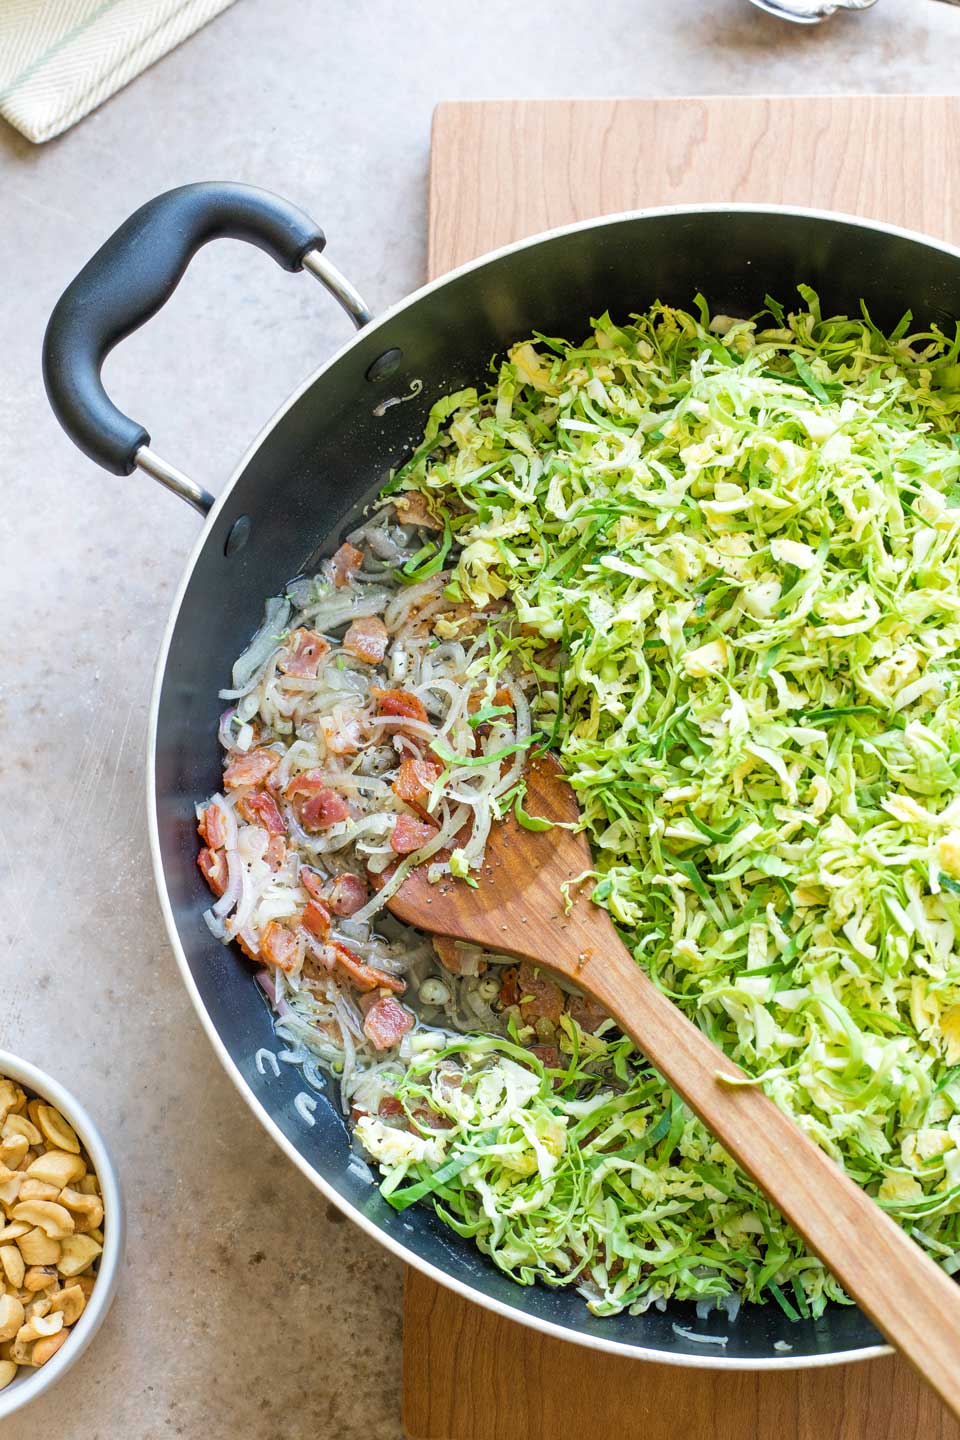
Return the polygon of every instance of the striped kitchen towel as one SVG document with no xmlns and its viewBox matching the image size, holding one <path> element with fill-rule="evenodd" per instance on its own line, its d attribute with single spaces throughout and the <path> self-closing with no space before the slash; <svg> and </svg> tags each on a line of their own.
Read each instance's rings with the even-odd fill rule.
<svg viewBox="0 0 960 1440">
<path fill-rule="evenodd" d="M 234 0 L 0 0 L 0 115 L 33 142 L 43 142 L 63 132 L 133 79 L 143 70 L 232 4 Z"/>
</svg>

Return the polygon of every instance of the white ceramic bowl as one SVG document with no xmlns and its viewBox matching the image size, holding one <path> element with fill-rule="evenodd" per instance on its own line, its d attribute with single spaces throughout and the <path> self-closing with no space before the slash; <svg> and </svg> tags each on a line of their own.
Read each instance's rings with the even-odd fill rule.
<svg viewBox="0 0 960 1440">
<path fill-rule="evenodd" d="M 103 1322 L 116 1291 L 125 1238 L 125 1221 L 121 1194 L 115 1170 L 103 1140 L 87 1112 L 61 1084 L 37 1067 L 0 1049 L 0 1076 L 8 1077 L 36 1096 L 53 1104 L 73 1127 L 100 1181 L 104 1210 L 104 1243 L 95 1285 L 84 1311 L 72 1329 L 67 1341 L 45 1365 L 38 1369 L 21 1367 L 13 1381 L 0 1392 L 0 1421 L 48 1390 L 80 1357 Z"/>
</svg>

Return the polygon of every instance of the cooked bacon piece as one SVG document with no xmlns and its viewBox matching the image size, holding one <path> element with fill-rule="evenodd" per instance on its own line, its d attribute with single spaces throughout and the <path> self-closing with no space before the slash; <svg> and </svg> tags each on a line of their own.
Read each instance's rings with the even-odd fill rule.
<svg viewBox="0 0 960 1440">
<path fill-rule="evenodd" d="M 301 823 L 307 831 L 318 831 L 326 829 L 349 818 L 349 808 L 345 799 L 339 792 L 327 788 L 318 792 L 305 801 L 300 812 Z"/>
<path fill-rule="evenodd" d="M 425 498 L 419 491 L 402 492 L 394 498 L 394 503 L 398 521 L 404 525 L 415 525 L 426 529 L 443 530 L 443 522 L 434 517 L 430 512 Z"/>
<path fill-rule="evenodd" d="M 205 847 L 200 850 L 197 859 L 197 863 L 212 892 L 218 897 L 222 896 L 227 885 L 228 870 L 225 853 L 222 849 L 214 850 Z"/>
<path fill-rule="evenodd" d="M 260 953 L 252 936 L 247 932 L 240 931 L 235 937 L 236 941 L 243 952 L 250 960 L 260 960 Z"/>
<path fill-rule="evenodd" d="M 426 709 L 418 697 L 407 691 L 400 689 L 382 689 L 378 687 L 371 687 L 371 694 L 376 698 L 378 714 L 386 716 L 407 718 L 426 723 L 428 718 Z"/>
<path fill-rule="evenodd" d="M 279 869 L 286 857 L 286 841 L 284 836 L 275 835 L 271 837 L 264 853 L 264 859 L 271 869 L 275 871 Z"/>
<path fill-rule="evenodd" d="M 274 798 L 268 793 L 262 791 L 246 795 L 238 802 L 237 808 L 243 818 L 264 828 L 271 837 L 284 835 L 287 830 Z"/>
<path fill-rule="evenodd" d="M 237 788 L 262 783 L 273 771 L 279 763 L 281 757 L 274 751 L 263 749 L 256 749 L 246 754 L 240 755 L 233 759 L 224 772 L 224 785 L 228 788 Z"/>
<path fill-rule="evenodd" d="M 226 840 L 226 826 L 221 810 L 216 804 L 210 804 L 203 810 L 198 825 L 198 831 L 212 851 L 224 847 Z"/>
<path fill-rule="evenodd" d="M 301 945 L 292 931 L 278 921 L 270 920 L 262 930 L 260 938 L 260 953 L 267 963 L 287 973 L 292 972 L 299 968 L 301 957 Z"/>
<path fill-rule="evenodd" d="M 288 675 L 299 678 L 316 678 L 320 663 L 331 648 L 330 644 L 323 636 L 312 630 L 300 628 L 291 635 L 286 648 L 287 652 L 286 656 L 278 662 L 278 668 Z"/>
<path fill-rule="evenodd" d="M 461 974 L 461 968 L 462 952 L 457 949 L 456 942 L 450 937 L 434 935 L 432 941 L 434 949 L 444 968 L 454 974 Z"/>
<path fill-rule="evenodd" d="M 354 987 L 363 993 L 370 993 L 379 988 L 385 988 L 402 995 L 406 987 L 405 982 L 397 976 L 366 964 L 359 956 L 337 941 L 330 941 L 328 947 L 333 953 L 335 963 L 347 976 Z"/>
<path fill-rule="evenodd" d="M 346 651 L 367 664 L 377 664 L 383 659 L 389 638 L 387 629 L 382 620 L 376 616 L 360 618 L 352 622 L 343 639 L 343 647 Z"/>
<path fill-rule="evenodd" d="M 351 873 L 347 872 L 338 876 L 333 883 L 328 902 L 332 912 L 338 916 L 347 917 L 356 913 L 366 903 L 368 896 L 368 888 L 361 878 Z"/>
<path fill-rule="evenodd" d="M 525 960 L 520 963 L 517 978 L 519 991 L 521 1016 L 526 1023 L 532 1024 L 542 1018 L 555 1025 L 562 1015 L 564 1006 L 564 994 L 554 982 L 543 976 L 533 964 Z"/>
<path fill-rule="evenodd" d="M 502 973 L 499 995 L 499 1001 L 502 1006 L 506 1007 L 518 1004 L 521 993 L 518 982 L 518 969 L 515 965 L 505 968 Z"/>
<path fill-rule="evenodd" d="M 529 1047 L 532 1054 L 536 1056 L 547 1069 L 558 1069 L 561 1065 L 561 1056 L 557 1047 L 550 1044 L 536 1045 Z"/>
<path fill-rule="evenodd" d="M 331 920 L 330 913 L 321 900 L 317 899 L 309 902 L 303 913 L 302 924 L 314 937 L 325 942 L 329 934 Z"/>
<path fill-rule="evenodd" d="M 577 995 L 569 997 L 567 1004 L 568 1013 L 585 1032 L 592 1034 L 609 1015 L 598 1002 L 590 997 Z"/>
<path fill-rule="evenodd" d="M 414 1026 L 414 1016 L 391 996 L 386 996 L 378 1000 L 367 1012 L 363 1026 L 364 1032 L 376 1050 L 383 1050 L 391 1048 Z"/>
<path fill-rule="evenodd" d="M 406 855 L 416 851 L 439 833 L 438 827 L 401 813 L 397 818 L 391 837 L 391 848 L 397 854 Z"/>
<path fill-rule="evenodd" d="M 402 1103 L 394 1096 L 384 1096 L 380 1101 L 378 1107 L 378 1115 L 382 1118 L 387 1118 L 396 1117 L 405 1113 Z"/>
<path fill-rule="evenodd" d="M 284 794 L 287 799 L 292 799 L 299 795 L 312 796 L 322 792 L 328 788 L 327 779 L 324 771 L 317 769 L 301 772 L 287 784 Z"/>
<path fill-rule="evenodd" d="M 335 586 L 341 589 L 351 582 L 362 565 L 363 557 L 362 552 L 355 547 L 348 543 L 344 543 L 334 554 L 331 561 Z"/>
<path fill-rule="evenodd" d="M 394 793 L 403 801 L 417 810 L 423 817 L 427 818 L 425 807 L 432 787 L 443 772 L 442 767 L 429 759 L 408 759 L 402 760 L 397 777 L 392 786 Z"/>
<path fill-rule="evenodd" d="M 325 903 L 324 888 L 324 882 L 322 876 L 316 871 L 301 866 L 299 873 L 299 879 L 301 884 L 311 898 Z"/>
</svg>

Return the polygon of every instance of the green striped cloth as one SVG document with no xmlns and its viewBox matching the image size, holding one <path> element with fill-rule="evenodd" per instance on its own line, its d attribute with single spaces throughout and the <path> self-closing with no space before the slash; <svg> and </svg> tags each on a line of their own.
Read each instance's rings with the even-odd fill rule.
<svg viewBox="0 0 960 1440">
<path fill-rule="evenodd" d="M 234 0 L 0 0 L 0 115 L 33 142 L 44 142 L 73 125 L 150 65 L 230 5 Z"/>
</svg>

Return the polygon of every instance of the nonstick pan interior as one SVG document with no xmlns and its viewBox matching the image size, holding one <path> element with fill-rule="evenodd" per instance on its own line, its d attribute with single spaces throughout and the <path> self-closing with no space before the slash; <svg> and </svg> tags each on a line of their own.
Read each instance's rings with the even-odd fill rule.
<svg viewBox="0 0 960 1440">
<path fill-rule="evenodd" d="M 671 1303 L 666 1310 L 597 1320 L 574 1291 L 518 1286 L 422 1207 L 397 1214 L 381 1199 L 367 1167 L 354 1152 L 332 1085 L 325 1094 L 312 1093 L 296 1069 L 268 1058 L 278 1050 L 268 1009 L 241 957 L 213 940 L 200 915 L 210 899 L 196 865 L 195 803 L 219 787 L 218 690 L 229 683 L 231 664 L 261 620 L 264 600 L 336 547 L 345 528 L 417 442 L 430 406 L 439 396 L 467 384 L 483 384 L 493 355 L 534 331 L 577 338 L 604 309 L 619 319 L 658 300 L 688 306 L 701 291 L 713 310 L 742 315 L 761 309 L 767 292 L 790 306 L 799 282 L 819 291 L 824 313 L 856 313 L 863 299 L 879 326 L 891 326 L 910 308 L 917 323 L 936 321 L 952 329 L 960 307 L 960 259 L 954 252 L 898 232 L 827 216 L 782 211 L 709 208 L 611 219 L 508 250 L 429 288 L 367 329 L 302 391 L 261 437 L 209 524 L 173 618 L 157 701 L 153 788 L 162 883 L 182 955 L 226 1060 L 253 1101 L 339 1199 L 415 1263 L 431 1266 L 473 1293 L 529 1322 L 557 1326 L 570 1338 L 689 1364 L 777 1365 L 848 1360 L 882 1342 L 875 1329 L 855 1307 L 832 1306 L 820 1320 L 791 1323 L 774 1306 L 744 1306 L 733 1325 L 720 1313 L 698 1322 L 692 1304 Z M 729 1337 L 724 1348 L 699 1345 L 678 1334 L 674 1325 Z"/>
</svg>

